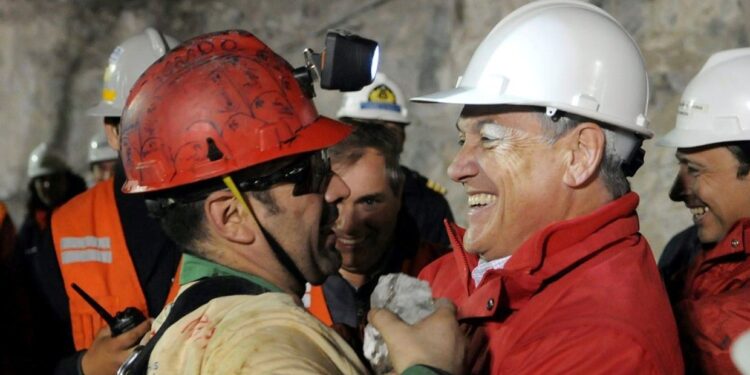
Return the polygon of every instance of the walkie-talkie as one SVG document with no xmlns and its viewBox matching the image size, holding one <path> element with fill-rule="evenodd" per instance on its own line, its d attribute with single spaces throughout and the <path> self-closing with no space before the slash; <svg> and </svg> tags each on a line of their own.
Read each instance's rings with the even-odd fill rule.
<svg viewBox="0 0 750 375">
<path fill-rule="evenodd" d="M 141 311 L 133 307 L 128 307 L 124 310 L 117 313 L 114 317 L 100 305 L 95 300 L 76 284 L 72 282 L 71 286 L 107 323 L 111 329 L 112 337 L 117 336 L 135 327 L 147 319 L 146 318 Z"/>
</svg>

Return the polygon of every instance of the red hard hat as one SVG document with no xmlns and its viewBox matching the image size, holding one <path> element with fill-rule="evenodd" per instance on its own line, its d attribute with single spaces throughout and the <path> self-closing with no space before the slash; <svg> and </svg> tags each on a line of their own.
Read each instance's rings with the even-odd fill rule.
<svg viewBox="0 0 750 375">
<path fill-rule="evenodd" d="M 244 31 L 233 30 L 199 36 L 178 46 L 148 68 L 135 84 L 126 103 L 121 124 L 121 154 L 127 179 L 122 189 L 125 193 L 159 191 L 214 178 L 282 157 L 323 149 L 334 145 L 350 133 L 350 126 L 319 115 L 311 99 L 305 96 L 293 75 L 291 66 L 252 34 Z"/>
</svg>

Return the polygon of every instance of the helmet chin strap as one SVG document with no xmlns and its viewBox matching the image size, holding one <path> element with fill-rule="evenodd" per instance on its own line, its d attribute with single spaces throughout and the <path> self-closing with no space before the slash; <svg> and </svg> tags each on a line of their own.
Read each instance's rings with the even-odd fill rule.
<svg viewBox="0 0 750 375">
<path fill-rule="evenodd" d="M 233 194 L 250 213 L 253 217 L 258 225 L 270 246 L 276 258 L 281 264 L 299 284 L 304 286 L 307 281 L 306 280 L 301 272 L 292 260 L 288 254 L 278 242 L 273 235 L 266 230 L 253 211 L 244 195 L 239 190 L 231 177 L 232 176 L 224 176 L 222 180 Z"/>
</svg>

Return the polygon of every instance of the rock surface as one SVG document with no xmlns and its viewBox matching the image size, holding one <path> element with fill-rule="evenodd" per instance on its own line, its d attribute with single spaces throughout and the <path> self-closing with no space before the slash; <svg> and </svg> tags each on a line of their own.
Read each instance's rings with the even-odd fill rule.
<svg viewBox="0 0 750 375">
<path fill-rule="evenodd" d="M 400 83 L 406 95 L 414 96 L 452 87 L 480 41 L 501 18 L 527 0 L 334 0 L 328 1 L 298 0 L 181 0 L 159 1 L 133 0 L 0 0 L 0 77 L 3 83 L 0 87 L 0 172 L 0 199 L 8 200 L 17 225 L 21 218 L 26 187 L 25 165 L 29 152 L 41 141 L 52 141 L 66 150 L 68 159 L 78 172 L 86 172 L 85 158 L 87 142 L 100 125 L 100 119 L 85 117 L 84 110 L 96 103 L 100 95 L 101 77 L 109 54 L 118 42 L 152 25 L 182 40 L 206 32 L 232 28 L 249 29 L 296 66 L 302 63 L 302 51 L 305 47 L 320 48 L 326 30 L 337 26 L 380 40 L 382 48 L 381 70 Z M 748 45 L 750 38 L 750 0 L 594 0 L 595 4 L 614 15 L 633 35 L 641 47 L 648 66 L 652 90 L 649 113 L 656 136 L 665 134 L 673 125 L 680 92 L 712 52 Z M 457 108 L 417 104 L 410 107 L 416 121 L 409 127 L 403 162 L 448 188 L 447 197 L 460 224 L 468 207 L 462 187 L 450 181 L 445 171 L 457 149 L 455 128 Z M 658 255 L 669 237 L 691 222 L 685 207 L 668 201 L 667 194 L 677 168 L 673 150 L 655 147 L 654 142 L 646 142 L 646 164 L 632 181 L 634 190 L 641 194 L 640 216 L 643 230 Z M 341 95 L 320 91 L 317 101 L 321 114 L 334 115 Z"/>
</svg>

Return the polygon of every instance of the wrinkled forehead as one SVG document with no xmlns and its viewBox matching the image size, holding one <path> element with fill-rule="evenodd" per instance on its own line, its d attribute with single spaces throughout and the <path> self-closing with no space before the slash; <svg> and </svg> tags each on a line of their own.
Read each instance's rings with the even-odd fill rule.
<svg viewBox="0 0 750 375">
<path fill-rule="evenodd" d="M 531 134 L 542 134 L 542 128 L 541 117 L 543 114 L 539 108 L 528 106 L 496 105 L 466 105 L 462 110 L 456 126 L 460 132 L 478 132 L 487 126 L 503 128 L 508 130 L 512 129 Z"/>
</svg>

